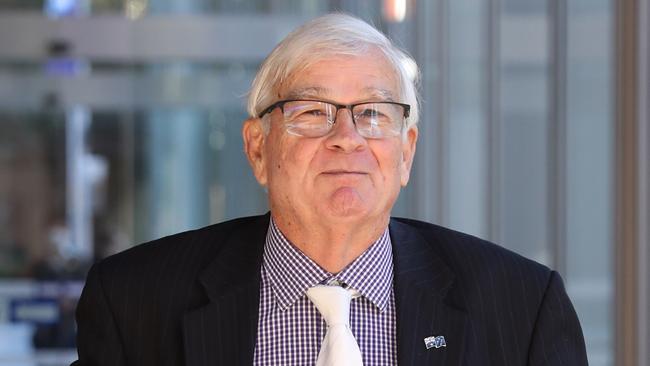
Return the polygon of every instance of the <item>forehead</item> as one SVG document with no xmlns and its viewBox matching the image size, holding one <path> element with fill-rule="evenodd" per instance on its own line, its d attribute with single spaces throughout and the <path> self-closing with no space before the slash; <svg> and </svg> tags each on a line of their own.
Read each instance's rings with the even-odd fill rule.
<svg viewBox="0 0 650 366">
<path fill-rule="evenodd" d="M 398 78 L 394 68 L 383 55 L 376 51 L 361 55 L 332 56 L 310 63 L 294 72 L 281 87 L 278 94 L 280 98 L 287 99 L 314 98 L 339 99 L 367 99 L 397 101 L 399 97 Z"/>
</svg>

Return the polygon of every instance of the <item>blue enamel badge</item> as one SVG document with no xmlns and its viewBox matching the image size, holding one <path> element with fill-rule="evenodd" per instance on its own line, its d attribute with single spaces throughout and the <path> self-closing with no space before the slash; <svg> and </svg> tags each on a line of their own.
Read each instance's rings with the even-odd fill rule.
<svg viewBox="0 0 650 366">
<path fill-rule="evenodd" d="M 445 336 L 431 336 L 424 339 L 424 342 L 427 349 L 435 348 L 437 349 L 442 347 L 446 347 L 446 341 L 444 337 Z"/>
</svg>

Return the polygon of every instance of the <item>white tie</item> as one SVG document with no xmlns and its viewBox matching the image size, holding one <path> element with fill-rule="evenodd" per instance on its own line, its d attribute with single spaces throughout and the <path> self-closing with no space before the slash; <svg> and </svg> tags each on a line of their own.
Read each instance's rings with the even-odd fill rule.
<svg viewBox="0 0 650 366">
<path fill-rule="evenodd" d="M 323 340 L 317 361 L 316 366 L 363 366 L 361 353 L 358 345 L 350 329 L 349 321 L 350 307 L 350 302 L 353 296 L 358 296 L 358 291 L 350 289 L 348 290 L 338 286 L 328 286 L 318 285 L 307 290 L 307 296 L 317 308 L 326 322 L 328 327 L 324 340 Z"/>
</svg>

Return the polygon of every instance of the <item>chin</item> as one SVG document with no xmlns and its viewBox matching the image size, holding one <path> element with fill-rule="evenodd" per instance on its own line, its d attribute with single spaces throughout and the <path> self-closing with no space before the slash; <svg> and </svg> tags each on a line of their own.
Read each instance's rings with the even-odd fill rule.
<svg viewBox="0 0 650 366">
<path fill-rule="evenodd" d="M 338 207 L 334 208 L 330 208 L 327 213 L 331 217 L 339 219 L 347 219 L 362 218 L 366 216 L 367 210 L 357 207 L 349 207 L 343 208 Z"/>
<path fill-rule="evenodd" d="M 367 201 L 356 189 L 350 188 L 339 188 L 331 196 L 327 205 L 327 214 L 336 218 L 360 218 L 365 216 L 369 213 L 369 209 L 366 205 Z"/>
</svg>

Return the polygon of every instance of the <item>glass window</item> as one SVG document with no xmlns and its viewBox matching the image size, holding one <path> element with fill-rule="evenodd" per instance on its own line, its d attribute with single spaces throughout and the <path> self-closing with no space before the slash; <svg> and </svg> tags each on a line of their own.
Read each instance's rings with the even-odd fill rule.
<svg viewBox="0 0 650 366">
<path fill-rule="evenodd" d="M 566 178 L 566 278 L 568 290 L 582 321 L 591 365 L 612 365 L 614 361 L 611 345 L 615 342 L 613 327 L 613 254 L 614 190 L 614 139 L 612 77 L 614 51 L 611 2 L 606 0 L 585 0 L 568 3 L 567 72 Z"/>
<path fill-rule="evenodd" d="M 430 44 L 420 45 L 416 53 L 423 68 L 424 111 L 416 167 L 414 184 L 430 190 L 417 189 L 417 196 L 436 209 L 414 205 L 410 213 L 491 240 L 561 271 L 583 325 L 591 365 L 613 365 L 613 275 L 611 254 L 613 250 L 613 144 L 614 140 L 612 59 L 614 52 L 611 1 L 577 1 L 566 5 L 548 1 L 479 2 L 470 0 L 419 3 L 425 24 L 419 29 Z"/>
</svg>

